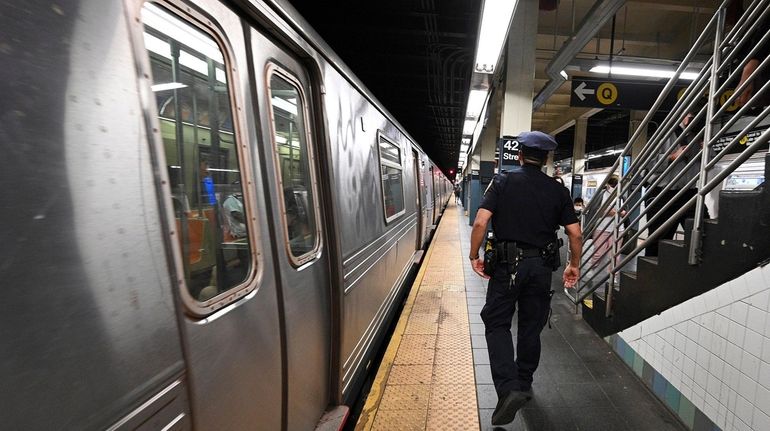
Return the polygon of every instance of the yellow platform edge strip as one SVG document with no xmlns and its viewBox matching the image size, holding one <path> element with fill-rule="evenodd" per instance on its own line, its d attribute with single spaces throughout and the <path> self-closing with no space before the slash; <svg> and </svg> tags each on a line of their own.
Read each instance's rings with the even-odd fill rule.
<svg viewBox="0 0 770 431">
<path fill-rule="evenodd" d="M 422 261 L 421 266 L 410 290 L 408 298 L 380 365 L 355 428 L 356 431 L 370 431 L 373 426 L 376 414 L 379 408 L 388 378 L 401 342 L 404 333 L 417 295 L 431 257 L 441 229 L 443 224 L 443 217 L 435 231 L 427 252 Z"/>
</svg>

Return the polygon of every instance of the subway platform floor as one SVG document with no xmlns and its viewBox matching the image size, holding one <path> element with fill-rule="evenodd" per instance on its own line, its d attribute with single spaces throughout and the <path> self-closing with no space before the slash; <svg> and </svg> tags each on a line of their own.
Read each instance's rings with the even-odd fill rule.
<svg viewBox="0 0 770 431">
<path fill-rule="evenodd" d="M 446 209 L 410 293 L 356 426 L 357 430 L 592 430 L 685 430 L 684 426 L 644 385 L 601 338 L 576 314 L 574 304 L 563 294 L 561 272 L 554 272 L 551 329 L 547 325 L 541 334 L 542 346 L 541 360 L 533 385 L 533 398 L 518 412 L 512 424 L 495 428 L 490 422 L 497 398 L 492 381 L 483 323 L 479 314 L 485 302 L 486 281 L 473 272 L 468 261 L 470 230 L 463 208 L 451 203 Z M 514 315 L 512 330 L 514 342 L 518 315 Z"/>
</svg>

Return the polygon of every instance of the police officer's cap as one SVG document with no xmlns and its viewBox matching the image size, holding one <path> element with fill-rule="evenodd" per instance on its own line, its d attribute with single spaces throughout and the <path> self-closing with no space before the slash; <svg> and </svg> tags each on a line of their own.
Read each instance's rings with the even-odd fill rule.
<svg viewBox="0 0 770 431">
<path fill-rule="evenodd" d="M 551 151 L 557 148 L 557 143 L 551 135 L 538 131 L 534 131 L 530 132 L 524 132 L 518 135 L 516 140 L 525 147 L 538 149 L 545 151 Z"/>
</svg>

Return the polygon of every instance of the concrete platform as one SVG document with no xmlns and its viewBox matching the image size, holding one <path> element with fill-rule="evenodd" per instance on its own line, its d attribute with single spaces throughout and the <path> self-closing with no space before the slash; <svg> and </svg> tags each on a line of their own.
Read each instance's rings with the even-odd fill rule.
<svg viewBox="0 0 770 431">
<path fill-rule="evenodd" d="M 505 427 L 491 427 L 490 420 L 497 398 L 492 382 L 483 324 L 479 314 L 485 302 L 486 281 L 472 272 L 468 259 L 470 227 L 461 209 L 452 203 L 446 210 L 417 277 L 357 424 L 358 430 L 683 430 L 681 423 L 651 394 L 634 374 L 612 351 L 610 346 L 592 331 L 562 292 L 560 272 L 554 273 L 554 290 L 552 328 L 545 327 L 541 335 L 543 350 L 533 386 L 534 397 L 517 415 L 514 422 Z M 516 333 L 516 314 L 511 333 Z"/>
</svg>

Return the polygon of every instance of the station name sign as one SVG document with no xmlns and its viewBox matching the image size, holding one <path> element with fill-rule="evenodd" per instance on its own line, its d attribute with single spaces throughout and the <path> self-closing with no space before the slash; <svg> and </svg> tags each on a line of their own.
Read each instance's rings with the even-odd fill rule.
<svg viewBox="0 0 770 431">
<path fill-rule="evenodd" d="M 498 140 L 500 163 L 501 166 L 514 166 L 519 164 L 519 151 L 520 143 L 516 140 L 517 136 L 504 136 Z"/>
</svg>

